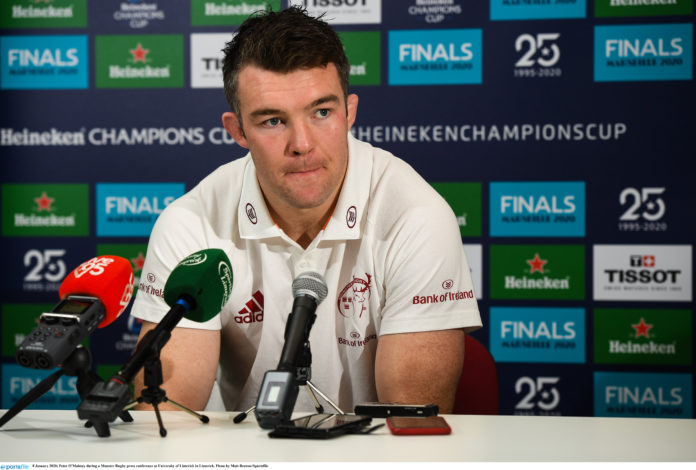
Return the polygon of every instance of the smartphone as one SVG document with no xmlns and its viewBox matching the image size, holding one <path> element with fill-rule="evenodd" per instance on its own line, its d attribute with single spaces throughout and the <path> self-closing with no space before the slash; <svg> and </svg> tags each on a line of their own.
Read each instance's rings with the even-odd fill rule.
<svg viewBox="0 0 696 470">
<path fill-rule="evenodd" d="M 367 416 L 353 415 L 344 415 L 321 413 L 294 419 L 288 422 L 277 425 L 274 430 L 269 433 L 270 437 L 306 438 L 313 439 L 326 439 L 353 432 L 366 426 L 371 423 L 371 417 Z"/>
<path fill-rule="evenodd" d="M 393 403 L 366 402 L 357 404 L 354 409 L 355 414 L 360 415 L 365 415 L 380 418 L 385 418 L 391 416 L 436 416 L 439 411 L 438 405 L 432 404 L 415 404 Z"/>
<path fill-rule="evenodd" d="M 393 416 L 387 418 L 386 422 L 392 434 L 399 435 L 442 435 L 451 433 L 451 428 L 442 416 L 419 417 L 403 417 Z"/>
</svg>

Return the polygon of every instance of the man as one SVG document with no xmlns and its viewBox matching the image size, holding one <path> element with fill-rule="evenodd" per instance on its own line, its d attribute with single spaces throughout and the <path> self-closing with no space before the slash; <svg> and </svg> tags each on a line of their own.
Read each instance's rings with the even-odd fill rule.
<svg viewBox="0 0 696 470">
<path fill-rule="evenodd" d="M 153 230 L 141 279 L 153 288 L 139 290 L 132 314 L 144 320 L 141 338 L 169 309 L 155 292 L 163 286 L 172 268 L 187 255 L 204 248 L 222 248 L 230 258 L 234 276 L 231 298 L 218 316 L 203 324 L 182 320 L 161 354 L 165 378 L 163 387 L 171 399 L 196 410 L 205 408 L 216 380 L 226 410 L 244 410 L 255 403 L 265 371 L 276 369 L 284 341 L 284 329 L 292 304 L 291 281 L 305 270 L 323 274 L 330 292 L 319 308 L 310 336 L 312 355 L 312 382 L 343 409 L 351 412 L 355 403 L 369 401 L 420 403 L 436 402 L 444 413 L 451 410 L 462 365 L 465 332 L 480 327 L 481 322 L 455 216 L 445 201 L 401 159 L 354 139 L 349 133 L 356 116 L 358 97 L 348 93 L 349 65 L 337 34 L 322 20 L 309 17 L 299 8 L 250 16 L 227 47 L 223 71 L 226 96 L 232 109 L 221 117 L 226 130 L 250 154 L 219 168 L 161 214 Z M 314 409 L 307 394 L 301 392 L 295 410 Z M 136 381 L 136 395 L 142 387 L 142 373 Z"/>
</svg>

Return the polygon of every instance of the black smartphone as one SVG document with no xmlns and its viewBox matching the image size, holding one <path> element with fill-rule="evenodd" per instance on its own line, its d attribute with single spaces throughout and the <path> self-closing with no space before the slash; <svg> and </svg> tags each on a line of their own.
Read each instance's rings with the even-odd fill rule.
<svg viewBox="0 0 696 470">
<path fill-rule="evenodd" d="M 320 413 L 306 416 L 294 419 L 288 422 L 277 425 L 274 430 L 269 433 L 270 437 L 300 438 L 319 439 L 326 439 L 353 432 L 371 423 L 371 416 L 330 414 L 326 413 Z"/>
<path fill-rule="evenodd" d="M 436 416 L 439 411 L 438 405 L 432 404 L 418 404 L 388 403 L 368 402 L 366 403 L 360 403 L 356 405 L 354 411 L 356 415 L 365 415 L 373 417 L 384 418 L 392 416 Z"/>
</svg>

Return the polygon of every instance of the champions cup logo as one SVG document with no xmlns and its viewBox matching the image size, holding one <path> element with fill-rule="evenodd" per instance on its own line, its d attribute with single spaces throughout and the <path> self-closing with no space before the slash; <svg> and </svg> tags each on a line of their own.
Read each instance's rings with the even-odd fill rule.
<svg viewBox="0 0 696 470">
<path fill-rule="evenodd" d="M 182 260 L 179 264 L 181 266 L 193 266 L 198 265 L 204 263 L 207 259 L 207 254 L 198 252 L 199 253 L 194 253 L 188 256 Z"/>
<path fill-rule="evenodd" d="M 84 275 L 88 273 L 93 276 L 97 276 L 101 275 L 104 271 L 106 266 L 110 265 L 114 260 L 113 258 L 103 257 L 95 257 L 85 262 L 75 269 L 74 273 L 75 277 L 79 279 Z"/>
<path fill-rule="evenodd" d="M 368 308 L 368 303 L 371 292 L 371 275 L 366 273 L 367 280 L 362 279 L 354 276 L 352 281 L 346 285 L 340 293 L 337 300 L 337 306 L 339 313 L 345 317 L 350 318 L 356 317 L 361 318 L 363 314 Z"/>
</svg>

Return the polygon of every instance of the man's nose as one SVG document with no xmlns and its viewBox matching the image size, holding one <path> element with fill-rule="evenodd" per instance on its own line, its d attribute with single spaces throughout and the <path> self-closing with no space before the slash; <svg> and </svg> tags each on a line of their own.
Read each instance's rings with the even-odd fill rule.
<svg viewBox="0 0 696 470">
<path fill-rule="evenodd" d="M 303 122 L 296 122 L 291 126 L 289 140 L 288 144 L 290 153 L 297 156 L 301 156 L 306 154 L 313 148 L 313 140 L 312 131 L 307 123 Z"/>
</svg>

